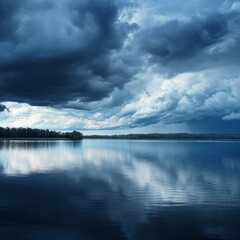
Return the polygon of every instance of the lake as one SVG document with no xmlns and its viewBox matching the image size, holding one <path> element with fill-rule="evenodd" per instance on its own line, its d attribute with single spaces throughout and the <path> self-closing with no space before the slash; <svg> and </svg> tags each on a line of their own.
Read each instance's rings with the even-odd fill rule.
<svg viewBox="0 0 240 240">
<path fill-rule="evenodd" d="M 162 239 L 166 240 L 177 239 L 191 240 L 206 239 L 240 239 L 240 142 L 235 141 L 176 141 L 112 140 L 84 140 L 82 141 L 0 141 L 0 238 L 4 240 L 12 239 L 17 240 L 57 240 L 94 239 L 103 240 L 132 239 L 142 240 Z"/>
</svg>

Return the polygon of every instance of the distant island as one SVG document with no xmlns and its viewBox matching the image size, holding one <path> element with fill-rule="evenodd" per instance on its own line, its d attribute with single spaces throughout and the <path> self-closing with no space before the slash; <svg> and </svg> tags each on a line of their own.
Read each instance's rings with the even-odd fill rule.
<svg viewBox="0 0 240 240">
<path fill-rule="evenodd" d="M 199 134 L 179 133 L 168 133 L 164 134 L 158 133 L 152 133 L 150 134 L 137 134 L 117 135 L 94 135 L 84 136 L 85 139 L 119 139 L 146 140 L 240 140 L 240 134 Z"/>
<path fill-rule="evenodd" d="M 77 131 L 67 132 L 59 132 L 46 129 L 42 129 L 22 128 L 4 128 L 0 127 L 0 139 L 62 139 L 77 140 L 81 140 L 83 137 L 82 133 Z"/>
</svg>

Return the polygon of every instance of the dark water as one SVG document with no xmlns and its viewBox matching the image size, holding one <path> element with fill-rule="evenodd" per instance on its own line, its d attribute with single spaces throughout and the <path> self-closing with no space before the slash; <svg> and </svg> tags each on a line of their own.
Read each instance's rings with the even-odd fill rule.
<svg viewBox="0 0 240 240">
<path fill-rule="evenodd" d="M 240 142 L 196 142 L 105 140 L 83 140 L 82 142 L 52 141 L 0 141 L 0 239 L 27 240 L 31 239 L 42 240 L 102 239 L 106 240 L 129 239 L 149 240 L 156 239 L 182 239 L 186 240 L 211 239 L 240 239 Z"/>
</svg>

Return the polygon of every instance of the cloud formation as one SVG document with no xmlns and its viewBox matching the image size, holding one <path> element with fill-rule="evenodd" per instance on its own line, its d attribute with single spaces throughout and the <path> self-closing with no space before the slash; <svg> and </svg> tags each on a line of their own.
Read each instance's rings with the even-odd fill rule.
<svg viewBox="0 0 240 240">
<path fill-rule="evenodd" d="M 191 58 L 200 53 L 212 45 L 217 44 L 228 32 L 227 23 L 227 19 L 225 15 L 221 14 L 210 14 L 206 15 L 202 15 L 198 17 L 195 17 L 187 21 L 182 21 L 174 19 L 167 22 L 163 24 L 157 25 L 149 29 L 144 29 L 145 34 L 141 33 L 142 37 L 141 42 L 141 47 L 149 53 L 150 53 L 154 61 L 160 62 L 165 65 L 170 63 L 174 61 L 176 62 Z"/>
<path fill-rule="evenodd" d="M 63 115 L 66 124 L 60 128 L 103 129 L 121 129 L 146 126 L 157 123 L 170 124 L 212 118 L 216 118 L 230 121 L 239 119 L 240 105 L 239 83 L 240 39 L 240 2 L 231 0 L 209 1 L 195 0 L 189 3 L 178 0 L 169 1 L 163 0 L 158 1 L 126 0 L 105 1 L 89 0 L 80 1 L 72 0 L 61 1 L 47 0 L 41 1 L 19 0 L 9 1 L 3 0 L 0 4 L 1 19 L 0 24 L 0 102 L 11 109 L 14 104 L 13 113 L 8 113 L 1 107 L 1 125 L 13 124 L 17 126 L 22 125 L 14 116 L 15 109 L 30 108 L 29 113 L 20 116 L 35 118 L 35 109 L 44 116 L 46 109 L 59 116 L 59 122 Z M 31 126 L 44 126 L 43 121 L 33 122 Z M 46 120 L 50 128 L 54 126 L 51 120 Z"/>
<path fill-rule="evenodd" d="M 121 88 L 131 75 L 127 68 L 123 69 L 114 58 L 114 53 L 121 48 L 128 33 L 132 30 L 132 26 L 126 23 L 117 23 L 118 10 L 117 6 L 111 1 L 106 0 L 101 2 L 97 1 L 65 1 L 67 2 L 44 1 L 41 5 L 39 1 L 15 1 L 2 3 L 1 10 L 6 13 L 0 23 L 6 27 L 1 30 L 3 34 L 0 38 L 2 51 L 0 68 L 1 80 L 1 86 L 0 93 L 2 101 L 12 101 L 25 102 L 35 105 L 50 105 L 61 104 L 69 100 L 82 99 L 85 101 L 99 100 L 106 96 L 116 87 Z M 125 61 L 121 58 L 123 65 Z"/>
<path fill-rule="evenodd" d="M 5 105 L 1 104 L 0 105 L 0 112 L 2 112 L 6 110 L 9 111 L 7 107 Z"/>
</svg>

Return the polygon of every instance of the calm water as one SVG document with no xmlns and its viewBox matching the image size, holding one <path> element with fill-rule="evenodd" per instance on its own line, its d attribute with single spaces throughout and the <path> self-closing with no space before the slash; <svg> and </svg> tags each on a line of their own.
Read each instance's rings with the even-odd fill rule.
<svg viewBox="0 0 240 240">
<path fill-rule="evenodd" d="M 129 239 L 145 240 L 160 239 L 182 239 L 186 240 L 211 239 L 240 239 L 240 142 L 207 142 L 141 141 L 115 140 L 85 140 L 81 142 L 59 141 L 0 141 L 0 239 L 6 240 L 11 239 L 17 240 L 26 239 L 43 240 L 102 239 L 106 240 Z"/>
</svg>

